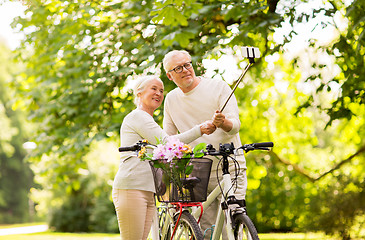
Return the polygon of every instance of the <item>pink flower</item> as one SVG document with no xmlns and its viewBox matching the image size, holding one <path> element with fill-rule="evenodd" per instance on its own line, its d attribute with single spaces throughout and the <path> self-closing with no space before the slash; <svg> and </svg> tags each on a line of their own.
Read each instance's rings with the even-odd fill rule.
<svg viewBox="0 0 365 240">
<path fill-rule="evenodd" d="M 156 148 L 154 149 L 153 154 L 153 158 L 154 160 L 159 159 L 166 159 L 168 163 L 169 162 L 172 162 L 173 159 L 180 159 L 184 157 L 184 154 L 189 153 L 191 152 L 191 148 L 190 146 L 185 144 L 178 139 L 170 136 L 165 144 L 158 144 Z"/>
<path fill-rule="evenodd" d="M 153 154 L 153 159 L 164 159 L 166 158 L 166 154 L 168 151 L 167 152 L 164 145 L 158 145 L 157 148 L 154 149 Z"/>
</svg>

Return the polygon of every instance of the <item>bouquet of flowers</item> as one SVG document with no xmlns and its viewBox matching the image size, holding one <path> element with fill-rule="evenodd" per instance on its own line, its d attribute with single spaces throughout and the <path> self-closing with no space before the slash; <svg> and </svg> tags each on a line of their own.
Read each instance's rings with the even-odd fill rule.
<svg viewBox="0 0 365 240">
<path fill-rule="evenodd" d="M 161 168 L 164 174 L 164 179 L 165 184 L 173 183 L 182 193 L 183 188 L 183 184 L 181 180 L 186 178 L 192 172 L 193 168 L 191 161 L 192 158 L 200 158 L 204 156 L 203 150 L 205 149 L 206 145 L 205 143 L 201 143 L 197 145 L 192 149 L 190 145 L 185 144 L 176 138 L 170 137 L 167 142 L 163 142 L 159 140 L 157 145 L 154 149 L 152 153 L 148 153 L 146 147 L 142 147 L 137 156 L 142 160 L 150 160 L 154 168 Z"/>
</svg>

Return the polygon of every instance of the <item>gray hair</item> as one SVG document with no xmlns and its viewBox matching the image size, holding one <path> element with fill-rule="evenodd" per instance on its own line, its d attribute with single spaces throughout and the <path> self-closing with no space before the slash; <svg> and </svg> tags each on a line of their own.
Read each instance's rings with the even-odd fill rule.
<svg viewBox="0 0 365 240">
<path fill-rule="evenodd" d="M 158 76 L 154 75 L 150 75 L 146 76 L 140 77 L 136 80 L 136 84 L 135 84 L 133 89 L 134 97 L 134 102 L 136 106 L 138 106 L 140 97 L 137 95 L 142 92 L 143 92 L 148 82 L 155 79 L 163 83 L 161 79 Z"/>
<path fill-rule="evenodd" d="M 191 56 L 187 51 L 183 50 L 173 50 L 169 52 L 164 56 L 163 62 L 163 66 L 166 73 L 170 70 L 166 68 L 168 67 L 167 66 L 170 62 L 173 57 L 179 54 L 182 54 L 180 53 L 187 55 L 191 60 Z"/>
</svg>

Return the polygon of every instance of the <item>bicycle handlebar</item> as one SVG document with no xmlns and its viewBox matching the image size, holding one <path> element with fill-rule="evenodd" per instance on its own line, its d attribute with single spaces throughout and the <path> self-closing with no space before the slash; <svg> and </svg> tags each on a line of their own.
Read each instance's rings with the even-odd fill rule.
<svg viewBox="0 0 365 240">
<path fill-rule="evenodd" d="M 135 144 L 131 146 L 121 147 L 118 148 L 119 152 L 130 151 L 137 151 L 141 150 L 141 148 L 148 145 L 152 146 L 154 145 L 147 143 L 149 142 L 144 141 L 140 141 Z"/>
<path fill-rule="evenodd" d="M 130 151 L 136 151 L 141 149 L 141 148 L 140 146 L 136 144 L 137 145 L 134 145 L 126 147 L 119 147 L 119 152 Z"/>
<path fill-rule="evenodd" d="M 220 144 L 218 152 L 216 149 L 215 150 L 211 144 L 208 144 L 206 148 L 206 152 L 203 153 L 206 155 L 218 156 L 229 155 L 234 154 L 234 151 L 236 151 L 240 149 L 243 149 L 246 153 L 253 150 L 270 150 L 269 148 L 274 146 L 273 142 L 263 142 L 259 143 L 245 144 L 240 147 L 236 148 L 234 147 L 233 143 L 227 144 Z"/>
<path fill-rule="evenodd" d="M 245 144 L 240 147 L 236 148 L 234 147 L 233 143 L 227 144 L 220 144 L 219 150 L 214 149 L 212 145 L 208 144 L 204 153 L 206 155 L 218 156 L 219 155 L 228 155 L 233 154 L 235 150 L 243 149 L 247 154 L 248 151 L 257 150 L 269 150 L 269 148 L 274 146 L 273 142 L 261 142 L 259 143 Z M 130 151 L 138 151 L 144 146 L 150 145 L 153 146 L 153 145 L 148 143 L 144 141 L 140 141 L 135 144 L 131 146 L 121 147 L 118 148 L 119 152 Z"/>
<path fill-rule="evenodd" d="M 273 147 L 274 143 L 273 145 L 273 142 L 263 142 L 259 143 L 255 143 L 251 144 L 255 147 L 254 148 L 269 147 Z"/>
<path fill-rule="evenodd" d="M 239 149 L 243 149 L 247 154 L 248 151 L 255 150 L 269 150 L 269 148 L 274 146 L 273 142 L 262 142 L 260 143 L 244 144 L 243 146 L 239 147 Z"/>
</svg>

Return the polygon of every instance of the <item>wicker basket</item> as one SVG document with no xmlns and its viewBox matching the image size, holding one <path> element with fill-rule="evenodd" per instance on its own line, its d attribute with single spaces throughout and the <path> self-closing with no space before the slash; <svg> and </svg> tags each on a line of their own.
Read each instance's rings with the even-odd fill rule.
<svg viewBox="0 0 365 240">
<path fill-rule="evenodd" d="M 156 190 L 156 194 L 159 202 L 202 202 L 206 201 L 207 195 L 207 190 L 211 169 L 212 164 L 212 160 L 205 158 L 194 158 L 190 160 L 193 165 L 193 170 L 191 174 L 181 179 L 184 188 L 180 189 L 176 185 L 170 181 L 166 180 L 166 174 L 159 168 L 154 168 L 151 162 L 151 166 L 154 178 Z"/>
</svg>

